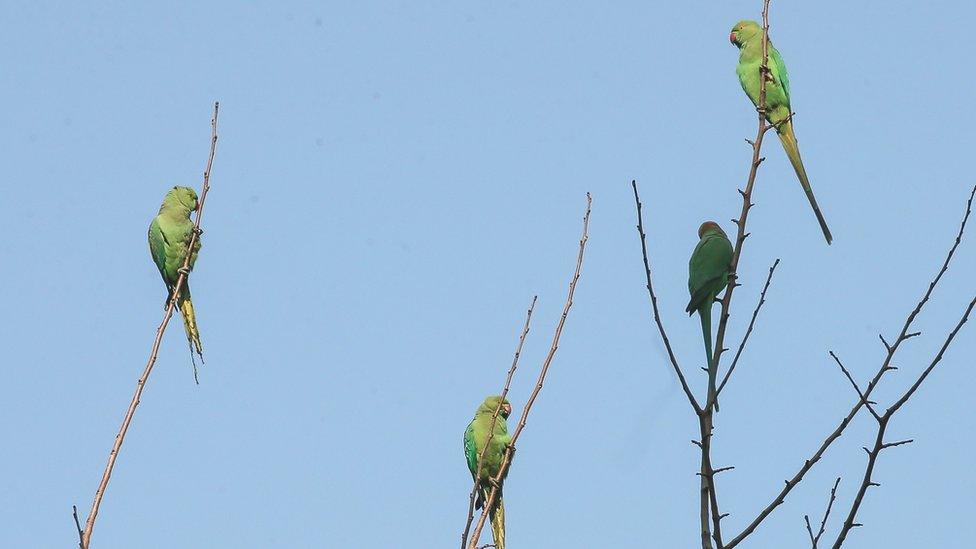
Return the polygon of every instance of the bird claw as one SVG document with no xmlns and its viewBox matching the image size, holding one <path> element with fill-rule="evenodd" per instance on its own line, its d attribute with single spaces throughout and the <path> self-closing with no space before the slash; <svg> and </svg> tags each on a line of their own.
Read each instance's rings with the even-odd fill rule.
<svg viewBox="0 0 976 549">
<path fill-rule="evenodd" d="M 203 232 L 203 231 L 201 228 L 197 227 L 194 228 L 194 232 L 198 237 L 202 236 Z"/>
<path fill-rule="evenodd" d="M 177 273 L 186 276 L 188 275 L 190 271 L 188 267 L 180 267 L 182 268 L 178 269 Z"/>
</svg>

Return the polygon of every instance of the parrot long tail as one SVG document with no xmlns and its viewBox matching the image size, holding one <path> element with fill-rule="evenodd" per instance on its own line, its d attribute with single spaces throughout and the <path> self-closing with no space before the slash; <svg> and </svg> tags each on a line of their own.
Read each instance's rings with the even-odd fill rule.
<svg viewBox="0 0 976 549">
<path fill-rule="evenodd" d="M 193 307 L 189 287 L 185 284 L 182 289 L 180 298 L 178 303 L 191 352 L 191 361 L 193 364 L 194 380 L 198 385 L 198 374 L 193 353 L 195 352 L 200 358 L 202 363 L 204 362 L 202 352 L 202 345 Z"/>
<path fill-rule="evenodd" d="M 504 549 L 505 545 L 505 519 L 504 508 L 501 491 L 497 495 L 495 503 L 490 513 L 491 524 L 493 534 L 495 549 Z"/>
<path fill-rule="evenodd" d="M 717 400 L 716 387 L 716 382 L 717 372 L 712 363 L 713 355 L 711 335 L 711 315 L 712 301 L 709 299 L 707 304 L 702 304 L 698 311 L 700 317 L 706 357 L 706 363 L 708 370 L 708 398 L 714 402 L 715 412 L 719 412 L 719 405 Z"/>
<path fill-rule="evenodd" d="M 800 181 L 802 187 L 815 214 L 824 236 L 829 245 L 832 241 L 832 235 L 816 200 L 803 165 L 798 146 L 791 122 L 787 121 L 778 127 L 778 136 L 791 163 Z"/>
</svg>

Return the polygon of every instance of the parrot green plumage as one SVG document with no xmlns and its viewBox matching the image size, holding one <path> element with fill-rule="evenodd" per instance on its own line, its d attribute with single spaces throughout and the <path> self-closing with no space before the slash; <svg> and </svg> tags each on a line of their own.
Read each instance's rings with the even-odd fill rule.
<svg viewBox="0 0 976 549">
<path fill-rule="evenodd" d="M 500 396 L 488 396 L 478 408 L 464 435 L 464 450 L 467 463 L 473 479 L 480 483 L 477 496 L 476 509 L 481 509 L 487 500 L 492 488 L 492 478 L 497 476 L 502 464 L 505 451 L 511 440 L 507 427 L 506 420 L 511 412 L 511 404 Z M 505 541 L 505 520 L 501 485 L 499 485 L 493 507 L 489 512 L 496 549 L 504 549 Z M 493 433 L 491 437 L 490 445 L 483 458 L 479 477 L 475 479 L 478 469 L 478 459 L 488 443 L 489 433 Z M 492 430 L 492 417 L 500 406 L 499 412 Z"/>
<path fill-rule="evenodd" d="M 190 187 L 175 186 L 167 193 L 157 214 L 149 226 L 148 239 L 151 255 L 163 279 L 168 291 L 167 304 L 171 298 L 185 260 L 194 225 L 190 220 L 190 213 L 198 209 L 198 198 L 196 192 Z M 187 277 L 182 285 L 177 304 L 180 310 L 191 351 L 191 360 L 195 351 L 203 361 L 202 345 L 192 303 L 187 272 Z M 201 247 L 200 235 L 197 235 L 188 268 L 192 270 Z M 196 364 L 194 360 L 194 379 L 197 380 Z"/>
<path fill-rule="evenodd" d="M 786 66 L 780 54 L 770 41 L 768 45 L 768 61 L 769 77 L 766 82 L 765 95 L 766 119 L 774 125 L 780 140 L 820 225 L 821 229 L 828 244 L 832 243 L 832 236 L 816 200 L 801 158 L 791 119 L 790 86 Z M 760 76 L 763 57 L 762 48 L 763 28 L 755 21 L 740 21 L 733 28 L 730 35 L 730 41 L 741 50 L 739 60 L 736 70 L 741 86 L 754 105 L 758 106 L 761 81 Z"/>
<path fill-rule="evenodd" d="M 712 365 L 711 311 L 715 298 L 727 286 L 733 250 L 731 243 L 725 233 L 717 223 L 707 220 L 700 227 L 698 232 L 700 240 L 689 261 L 689 276 L 688 283 L 690 299 L 685 311 L 690 315 L 697 311 L 700 317 L 708 370 L 708 379 L 709 385 L 708 398 L 714 402 L 715 410 L 719 409 L 716 392 L 717 365 Z"/>
</svg>

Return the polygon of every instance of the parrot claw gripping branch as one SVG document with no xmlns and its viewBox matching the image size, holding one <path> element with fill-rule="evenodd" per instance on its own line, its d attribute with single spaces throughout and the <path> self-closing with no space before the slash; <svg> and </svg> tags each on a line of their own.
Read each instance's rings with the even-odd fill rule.
<svg viewBox="0 0 976 549">
<path fill-rule="evenodd" d="M 883 450 L 909 444 L 913 440 L 885 441 L 885 432 L 891 418 L 912 396 L 938 363 L 976 305 L 976 297 L 971 301 L 933 359 L 897 401 L 883 413 L 870 397 L 885 373 L 895 369 L 890 363 L 901 344 L 920 334 L 911 330 L 913 323 L 946 271 L 961 240 L 972 208 L 976 187 L 971 192 L 957 236 L 940 270 L 906 320 L 901 331 L 892 342 L 879 335 L 887 354 L 877 372 L 863 390 L 833 351 L 829 353 L 857 393 L 857 399 L 851 409 L 791 478 L 785 481 L 770 503 L 748 522 L 738 534 L 726 542 L 722 534 L 723 521 L 729 514 L 720 512 L 715 480 L 716 475 L 733 467 L 713 468 L 711 454 L 717 399 L 727 384 L 754 327 L 779 259 L 772 264 L 751 318 L 733 359 L 717 387 L 710 388 L 703 404 L 696 398 L 679 364 L 662 321 L 652 280 L 637 183 L 632 181 L 637 213 L 637 229 L 641 244 L 648 292 L 654 321 L 680 385 L 699 421 L 700 440 L 691 440 L 701 452 L 699 503 L 701 549 L 730 549 L 740 544 L 779 506 L 838 438 L 862 408 L 867 408 L 879 426 L 873 446 L 864 446 L 868 459 L 862 480 L 832 547 L 840 549 L 851 529 L 862 525 L 855 520 L 867 489 L 880 485 L 873 480 L 874 464 Z M 792 111 L 779 112 L 779 120 L 769 120 L 767 116 L 775 116 L 767 102 L 767 83 L 771 83 L 775 93 L 789 92 L 782 59 L 768 41 L 768 22 L 769 0 L 763 0 L 762 27 L 750 22 L 741 22 L 733 29 L 732 40 L 738 47 L 736 31 L 750 31 L 761 37 L 761 55 L 758 71 L 766 77 L 756 79 L 756 89 L 745 89 L 757 105 L 758 125 L 755 140 L 746 139 L 753 149 L 746 187 L 739 190 L 742 200 L 740 215 L 733 222 L 737 227 L 726 276 L 725 292 L 720 301 L 721 309 L 714 347 L 710 349 L 710 340 L 705 332 L 708 367 L 704 368 L 714 385 L 722 354 L 727 350 L 724 344 L 734 289 L 740 285 L 737 281 L 737 270 L 744 242 L 749 235 L 746 228 L 757 172 L 764 159 L 761 155 L 763 139 L 769 130 L 776 130 L 799 177 L 828 243 L 832 239 L 810 189 L 792 137 Z M 804 519 L 813 549 L 820 543 L 836 498 L 838 479 L 835 483 L 819 529 L 815 535 L 808 517 Z M 721 232 L 709 222 L 702 225 L 699 235 L 703 242 Z M 689 287 L 694 299 L 695 257 L 694 253 L 690 266 Z M 709 275 L 697 277 L 707 281 L 701 287 L 719 294 Z M 698 268 L 703 264 L 699 257 Z"/>
<path fill-rule="evenodd" d="M 91 509 L 82 530 L 77 513 L 77 508 L 73 506 L 73 515 L 78 532 L 80 549 L 89 549 L 91 537 L 101 502 L 106 490 L 118 455 L 148 379 L 155 363 L 164 332 L 180 300 L 181 294 L 185 287 L 195 254 L 195 250 L 199 248 L 199 237 L 202 233 L 200 227 L 205 201 L 210 188 L 209 181 L 217 144 L 217 125 L 219 110 L 219 103 L 215 102 L 211 122 L 210 148 L 204 173 L 202 187 L 196 207 L 196 216 L 188 240 L 181 267 L 175 270 L 178 275 L 170 294 L 163 319 L 158 327 L 149 357 L 115 439 L 101 480 L 95 494 Z"/>
</svg>

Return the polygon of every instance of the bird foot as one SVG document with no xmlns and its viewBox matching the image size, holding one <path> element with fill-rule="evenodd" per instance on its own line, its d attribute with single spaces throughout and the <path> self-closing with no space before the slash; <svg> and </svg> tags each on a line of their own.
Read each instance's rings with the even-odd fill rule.
<svg viewBox="0 0 976 549">
<path fill-rule="evenodd" d="M 196 227 L 194 229 L 195 234 L 199 237 L 202 236 L 203 232 L 202 228 Z"/>
<path fill-rule="evenodd" d="M 188 275 L 190 271 L 188 267 L 181 267 L 177 272 L 182 275 L 186 276 Z"/>
</svg>

